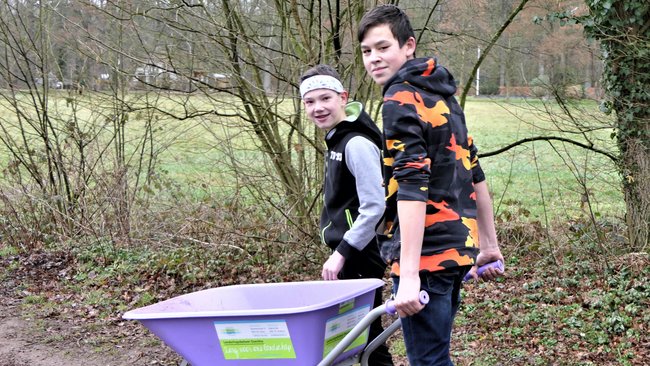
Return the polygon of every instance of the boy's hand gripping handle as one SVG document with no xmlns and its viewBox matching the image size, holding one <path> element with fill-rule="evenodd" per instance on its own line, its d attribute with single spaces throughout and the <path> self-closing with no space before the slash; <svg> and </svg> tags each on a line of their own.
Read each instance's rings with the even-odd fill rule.
<svg viewBox="0 0 650 366">
<path fill-rule="evenodd" d="M 390 299 L 388 299 L 385 305 L 387 314 L 394 315 L 398 312 L 397 311 L 395 307 L 394 300 Z M 423 290 L 419 292 L 419 299 L 421 304 L 424 305 L 428 304 L 429 300 L 429 296 L 427 292 Z"/>
<path fill-rule="evenodd" d="M 345 352 L 352 343 L 365 331 L 370 327 L 371 323 L 385 313 L 392 314 L 396 314 L 396 310 L 394 304 L 394 300 L 388 300 L 385 304 L 373 309 L 358 322 L 335 346 L 316 366 L 329 366 L 333 365 L 335 359 Z M 376 344 L 373 349 L 371 345 L 383 336 L 386 338 L 398 329 L 401 323 L 397 319 L 386 331 L 378 336 L 366 349 L 370 349 L 369 354 L 376 348 Z M 422 304 L 426 304 L 430 301 L 427 291 L 420 291 L 419 295 L 419 299 Z M 362 359 L 361 365 L 367 365 L 367 358 L 365 364 Z M 383 334 L 391 329 L 390 333 Z M 342 365 L 347 363 L 336 363 Z"/>
<path fill-rule="evenodd" d="M 496 260 L 498 261 L 491 262 L 479 267 L 477 271 L 478 276 L 481 276 L 486 269 L 491 268 L 495 268 L 502 272 L 504 271 L 504 266 L 502 261 L 500 260 Z M 463 281 L 465 282 L 472 279 L 473 278 L 469 272 L 468 272 L 464 278 Z"/>
</svg>

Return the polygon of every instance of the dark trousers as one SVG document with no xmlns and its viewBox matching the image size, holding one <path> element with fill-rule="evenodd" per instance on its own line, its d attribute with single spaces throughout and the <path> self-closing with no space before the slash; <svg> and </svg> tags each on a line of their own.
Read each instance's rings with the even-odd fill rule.
<svg viewBox="0 0 650 366">
<path fill-rule="evenodd" d="M 386 266 L 385 262 L 380 258 L 378 247 L 375 240 L 366 246 L 362 252 L 355 251 L 349 259 L 346 259 L 344 266 L 338 276 L 341 279 L 377 278 L 380 279 L 384 277 Z M 386 345 L 382 344 L 369 356 L 369 366 L 393 366 L 392 358 Z M 369 329 L 369 343 L 385 330 L 381 323 L 381 317 L 378 317 L 371 325 Z M 377 307 L 383 304 L 382 288 L 378 288 L 375 294 L 374 307 Z"/>
</svg>

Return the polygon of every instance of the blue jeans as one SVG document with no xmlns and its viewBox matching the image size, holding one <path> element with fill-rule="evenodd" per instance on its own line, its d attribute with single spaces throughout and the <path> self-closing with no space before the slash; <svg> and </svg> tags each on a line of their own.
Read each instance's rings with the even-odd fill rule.
<svg viewBox="0 0 650 366">
<path fill-rule="evenodd" d="M 428 292 L 430 300 L 428 304 L 418 313 L 412 316 L 401 319 L 404 339 L 410 366 L 453 366 L 450 356 L 450 341 L 453 322 L 461 300 L 460 291 L 464 275 L 469 271 L 470 267 L 457 267 L 446 270 L 426 273 L 420 273 L 421 288 Z M 399 277 L 393 277 L 393 290 L 396 294 L 399 284 Z"/>
</svg>

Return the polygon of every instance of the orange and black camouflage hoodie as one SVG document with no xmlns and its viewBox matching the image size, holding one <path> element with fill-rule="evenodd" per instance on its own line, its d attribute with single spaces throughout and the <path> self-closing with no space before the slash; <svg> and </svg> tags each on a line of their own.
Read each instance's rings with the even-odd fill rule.
<svg viewBox="0 0 650 366">
<path fill-rule="evenodd" d="M 468 135 L 464 114 L 454 96 L 456 89 L 454 78 L 444 67 L 438 66 L 432 57 L 408 60 L 393 78 L 383 86 L 384 104 L 382 111 L 384 135 L 384 176 L 386 192 L 385 235 L 380 235 L 382 258 L 391 264 L 392 275 L 399 276 L 400 237 L 397 215 L 397 200 L 426 202 L 426 218 L 420 265 L 420 271 L 437 271 L 452 267 L 474 265 L 478 250 L 478 234 L 476 197 L 473 185 L 486 179 L 477 159 L 477 149 Z"/>
</svg>

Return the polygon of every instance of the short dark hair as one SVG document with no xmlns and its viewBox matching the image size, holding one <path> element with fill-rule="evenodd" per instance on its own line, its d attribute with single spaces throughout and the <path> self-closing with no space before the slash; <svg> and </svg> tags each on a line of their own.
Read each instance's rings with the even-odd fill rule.
<svg viewBox="0 0 650 366">
<path fill-rule="evenodd" d="M 359 44 L 361 43 L 370 29 L 382 25 L 388 25 L 393 35 L 398 41 L 400 48 L 404 45 L 410 37 L 416 38 L 408 17 L 400 8 L 392 4 L 386 4 L 384 5 L 380 5 L 365 13 L 360 22 L 358 27 L 358 31 L 357 35 Z"/>
<path fill-rule="evenodd" d="M 309 78 L 313 76 L 320 75 L 326 75 L 331 76 L 335 78 L 341 82 L 341 79 L 339 73 L 332 66 L 324 64 L 319 64 L 305 71 L 300 78 L 300 83 Z"/>
</svg>

